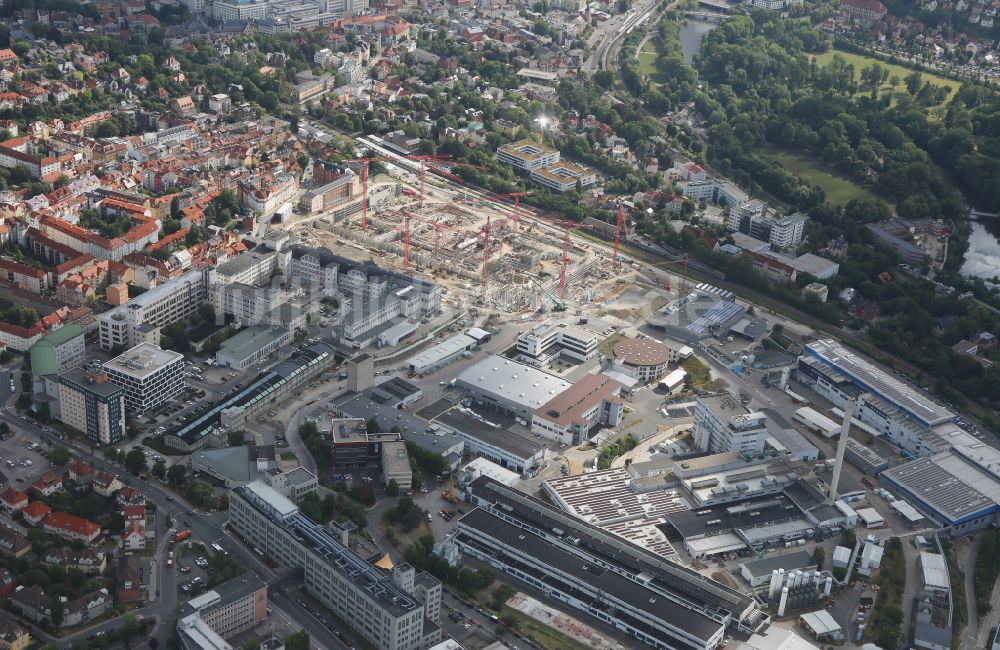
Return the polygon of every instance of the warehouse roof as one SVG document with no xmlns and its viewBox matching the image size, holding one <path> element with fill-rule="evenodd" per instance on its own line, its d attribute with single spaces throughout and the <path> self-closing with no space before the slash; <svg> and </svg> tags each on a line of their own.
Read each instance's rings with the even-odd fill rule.
<svg viewBox="0 0 1000 650">
<path fill-rule="evenodd" d="M 492 355 L 469 367 L 458 376 L 459 382 L 468 388 L 497 400 L 515 405 L 526 410 L 533 411 L 564 391 L 572 385 L 568 381 L 524 364 L 518 363 L 498 355 Z"/>
<path fill-rule="evenodd" d="M 920 564 L 923 576 L 923 582 L 925 587 L 931 589 L 946 590 L 950 587 L 948 570 L 943 555 L 924 551 L 920 551 Z"/>
<path fill-rule="evenodd" d="M 794 551 L 794 552 L 768 557 L 744 563 L 743 566 L 752 576 L 757 577 L 770 575 L 775 570 L 782 569 L 786 571 L 799 569 L 816 568 L 816 563 L 811 553 L 804 551 Z"/>
</svg>

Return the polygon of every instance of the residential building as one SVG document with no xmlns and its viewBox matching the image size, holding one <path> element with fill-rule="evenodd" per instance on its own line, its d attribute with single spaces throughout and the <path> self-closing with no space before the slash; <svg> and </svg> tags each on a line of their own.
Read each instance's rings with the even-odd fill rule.
<svg viewBox="0 0 1000 650">
<path fill-rule="evenodd" d="M 171 399 L 184 390 L 186 386 L 184 375 L 184 355 L 170 350 L 164 350 L 150 343 L 141 343 L 103 365 L 109 380 L 122 387 L 125 392 L 125 403 L 130 412 L 140 413 L 155 407 Z"/>
<path fill-rule="evenodd" d="M 65 546 L 48 549 L 40 558 L 43 563 L 57 565 L 66 569 L 77 569 L 89 575 L 101 575 L 107 567 L 107 559 L 105 553 L 92 548 L 84 548 L 77 550 Z"/>
<path fill-rule="evenodd" d="M 768 434 L 766 415 L 759 412 L 752 412 L 742 405 L 735 396 L 728 394 L 698 397 L 694 417 L 693 442 L 695 447 L 704 452 L 718 453 L 735 452 L 749 456 L 761 454 Z"/>
<path fill-rule="evenodd" d="M 21 558 L 32 550 L 32 546 L 29 540 L 25 536 L 15 529 L 0 523 L 0 552 L 11 555 L 15 558 Z"/>
<path fill-rule="evenodd" d="M 28 630 L 22 627 L 12 620 L 0 620 L 0 650 L 27 650 L 32 641 Z"/>
<path fill-rule="evenodd" d="M 43 518 L 42 526 L 45 531 L 73 540 L 77 540 L 89 545 L 98 538 L 101 532 L 100 526 L 84 518 L 64 512 L 53 512 Z"/>
<path fill-rule="evenodd" d="M 110 497 L 116 495 L 116 493 L 123 489 L 123 483 L 115 473 L 105 471 L 101 471 L 96 474 L 92 483 L 93 491 L 101 496 Z"/>
<path fill-rule="evenodd" d="M 62 623 L 58 627 L 73 627 L 100 617 L 112 609 L 114 602 L 107 589 L 102 588 L 75 599 L 64 602 Z M 51 621 L 53 605 L 53 598 L 47 595 L 39 585 L 29 586 L 18 586 L 11 595 L 8 602 L 25 618 L 34 622 Z"/>
<path fill-rule="evenodd" d="M 98 444 L 117 444 L 124 436 L 126 427 L 125 422 L 126 394 L 122 387 L 108 380 L 107 374 L 80 368 L 75 368 L 58 375 L 59 397 L 59 420 L 66 425 L 86 434 L 89 439 Z"/>
<path fill-rule="evenodd" d="M 27 650 L 31 642 L 29 631 L 11 620 L 4 619 L 0 621 L 0 650 Z"/>
<path fill-rule="evenodd" d="M 344 620 L 353 621 L 357 633 L 382 650 L 421 650 L 439 641 L 441 636 L 439 621 L 427 618 L 440 611 L 440 591 L 421 589 L 428 602 L 420 602 L 413 569 L 407 565 L 396 566 L 391 577 L 365 561 L 346 545 L 346 541 L 304 516 L 295 504 L 264 483 L 256 482 L 231 490 L 229 515 L 231 528 L 267 556 L 285 567 L 303 569 L 305 590 Z M 434 579 L 428 576 L 420 579 L 419 584 L 433 584 Z"/>
<path fill-rule="evenodd" d="M 28 495 L 8 485 L 0 494 L 0 507 L 7 515 L 13 515 L 22 510 L 28 505 L 29 499 Z"/>
<path fill-rule="evenodd" d="M 200 305 L 207 300 L 207 271 L 193 270 L 150 289 L 123 305 L 98 316 L 101 348 L 108 350 L 118 347 L 131 348 L 142 342 L 159 343 L 159 328 L 165 325 L 182 321 L 190 317 Z"/>
<path fill-rule="evenodd" d="M 60 373 L 83 363 L 86 355 L 84 335 L 84 331 L 78 324 L 67 324 L 42 337 L 30 349 L 31 370 L 34 377 Z"/>
</svg>

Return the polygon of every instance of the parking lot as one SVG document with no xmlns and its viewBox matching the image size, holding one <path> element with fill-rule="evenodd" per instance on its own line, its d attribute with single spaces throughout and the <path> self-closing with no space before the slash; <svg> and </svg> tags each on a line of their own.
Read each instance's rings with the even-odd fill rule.
<svg viewBox="0 0 1000 650">
<path fill-rule="evenodd" d="M 30 436 L 13 432 L 6 440 L 0 441 L 0 468 L 7 478 L 10 485 L 22 491 L 43 473 L 51 468 L 51 464 L 43 454 L 46 447 Z"/>
</svg>

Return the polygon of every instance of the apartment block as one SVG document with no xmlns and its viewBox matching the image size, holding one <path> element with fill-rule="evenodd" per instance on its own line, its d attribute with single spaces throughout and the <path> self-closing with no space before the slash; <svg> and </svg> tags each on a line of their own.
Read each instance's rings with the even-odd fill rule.
<svg viewBox="0 0 1000 650">
<path fill-rule="evenodd" d="M 125 435 L 125 390 L 120 386 L 108 380 L 108 376 L 102 372 L 79 368 L 75 368 L 58 375 L 58 384 L 60 411 L 59 420 L 67 425 L 86 434 L 88 438 L 96 443 L 105 445 L 118 443 Z"/>
<path fill-rule="evenodd" d="M 31 367 L 33 376 L 38 377 L 42 375 L 59 373 L 83 363 L 86 354 L 84 332 L 80 326 L 73 324 L 68 324 L 40 338 L 32 347 L 30 351 Z"/>
<path fill-rule="evenodd" d="M 264 483 L 255 482 L 233 489 L 230 494 L 229 522 L 232 529 L 275 561 L 287 567 L 303 569 L 305 589 L 343 620 L 352 621 L 357 632 L 381 650 L 421 650 L 439 642 L 441 635 L 438 616 L 440 611 L 440 584 L 429 575 L 416 576 L 413 568 L 405 564 L 394 568 L 391 578 L 378 568 L 368 563 L 347 545 L 346 540 L 303 515 L 295 504 Z"/>
<path fill-rule="evenodd" d="M 125 403 L 129 410 L 137 413 L 153 408 L 177 395 L 185 388 L 183 355 L 148 343 L 142 343 L 104 364 L 108 379 L 123 388 L 125 392 Z"/>
</svg>

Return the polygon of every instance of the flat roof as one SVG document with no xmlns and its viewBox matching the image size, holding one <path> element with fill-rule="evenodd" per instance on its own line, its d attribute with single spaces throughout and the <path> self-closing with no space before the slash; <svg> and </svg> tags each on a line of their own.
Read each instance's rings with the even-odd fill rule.
<svg viewBox="0 0 1000 650">
<path fill-rule="evenodd" d="M 987 474 L 975 465 L 950 450 L 931 457 L 922 457 L 905 464 L 883 471 L 881 475 L 917 501 L 926 505 L 941 517 L 953 522 L 996 507 L 996 496 L 1000 488 L 1000 484 L 994 476 Z M 980 488 L 991 495 L 986 496 Z"/>
<path fill-rule="evenodd" d="M 246 328 L 224 342 L 217 353 L 226 356 L 242 361 L 257 352 L 289 335 L 288 330 L 282 327 L 257 325 Z"/>
<path fill-rule="evenodd" d="M 283 518 L 298 512 L 299 508 L 290 500 L 270 486 L 260 481 L 255 481 L 245 486 L 247 490 L 251 491 L 273 509 L 273 511 Z"/>
<path fill-rule="evenodd" d="M 927 427 L 953 420 L 954 416 L 952 412 L 932 400 L 928 395 L 921 393 L 899 380 L 893 377 L 874 364 L 860 357 L 832 339 L 826 339 L 811 342 L 805 346 L 806 352 L 836 368 L 864 388 L 887 400 Z"/>
<path fill-rule="evenodd" d="M 515 457 L 526 460 L 536 456 L 545 446 L 535 441 L 473 416 L 462 407 L 456 407 L 438 416 L 434 421 L 456 431 L 460 431 L 485 443 L 503 450 Z"/>
<path fill-rule="evenodd" d="M 58 375 L 61 382 L 66 383 L 75 387 L 79 390 L 88 392 L 105 397 L 112 397 L 118 394 L 124 394 L 124 389 L 120 386 L 106 379 L 102 381 L 94 381 L 90 380 L 91 374 L 82 368 L 73 368 Z"/>
<path fill-rule="evenodd" d="M 799 569 L 816 568 L 816 563 L 811 553 L 804 551 L 794 551 L 790 553 L 782 554 L 746 562 L 741 565 L 753 576 L 758 577 L 771 575 L 774 570 L 782 569 L 786 571 Z"/>
<path fill-rule="evenodd" d="M 423 351 L 405 360 L 403 366 L 418 368 L 422 368 L 434 365 L 456 354 L 473 347 L 478 343 L 473 337 L 463 333 L 449 338 L 434 346 Z"/>
<path fill-rule="evenodd" d="M 254 248 L 254 250 L 241 253 L 233 257 L 215 268 L 215 273 L 226 275 L 234 275 L 244 271 L 263 260 L 275 257 L 277 253 L 269 250 L 265 251 L 260 251 Z"/>
<path fill-rule="evenodd" d="M 533 412 L 571 386 L 570 382 L 532 367 L 519 363 L 498 355 L 491 355 L 468 367 L 458 377 L 458 382 L 470 390 L 478 392 L 496 400 L 515 405 L 525 410 Z"/>
<path fill-rule="evenodd" d="M 648 574 L 659 588 L 681 593 L 687 599 L 703 603 L 708 607 L 731 613 L 737 619 L 754 610 L 754 601 L 750 596 L 700 574 L 675 562 L 666 559 L 638 545 L 626 541 L 600 528 L 587 523 L 537 498 L 483 476 L 472 483 L 472 493 L 475 499 L 487 502 L 504 510 L 531 527 L 541 530 L 551 530 L 554 526 L 578 541 L 574 545 L 583 552 L 590 553 L 609 566 L 618 566 L 626 574 Z M 513 526 L 506 526 L 513 531 Z"/>
<path fill-rule="evenodd" d="M 649 589 L 640 583 L 600 566 L 584 557 L 548 541 L 526 529 L 518 528 L 479 507 L 461 517 L 458 538 L 465 536 L 463 528 L 473 529 L 495 540 L 504 547 L 532 557 L 535 561 L 590 585 L 607 596 L 636 608 L 645 615 L 679 628 L 698 639 L 707 642 L 722 629 L 722 624 L 695 609 L 686 607 Z"/>
<path fill-rule="evenodd" d="M 925 551 L 920 551 L 920 563 L 925 587 L 935 589 L 946 590 L 950 588 L 950 584 L 948 570 L 943 556 L 937 553 L 933 553 Z"/>
<path fill-rule="evenodd" d="M 802 517 L 802 512 L 791 499 L 782 494 L 775 494 L 767 496 L 689 510 L 667 515 L 668 522 L 685 538 L 716 534 L 746 527 L 761 527 L 768 524 L 785 522 Z"/>
<path fill-rule="evenodd" d="M 867 525 L 874 523 L 879 523 L 884 522 L 884 517 L 873 508 L 865 508 L 857 509 L 856 512 L 859 518 Z"/>
<path fill-rule="evenodd" d="M 169 364 L 183 361 L 183 355 L 171 350 L 164 350 L 157 346 L 147 342 L 143 342 L 139 344 L 104 364 L 105 370 L 112 370 L 137 379 L 143 379 L 153 374 L 165 366 Z"/>
</svg>

